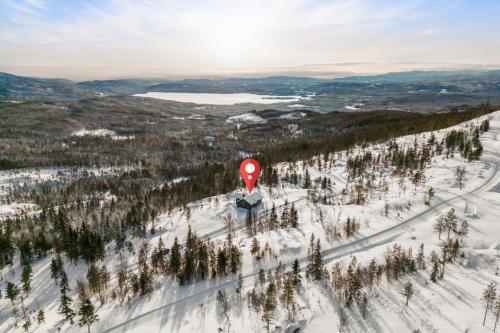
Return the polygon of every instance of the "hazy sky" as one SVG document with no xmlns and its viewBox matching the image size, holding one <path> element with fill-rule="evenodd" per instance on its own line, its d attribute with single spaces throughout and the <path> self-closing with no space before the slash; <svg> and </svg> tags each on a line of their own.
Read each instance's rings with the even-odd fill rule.
<svg viewBox="0 0 500 333">
<path fill-rule="evenodd" d="M 493 67 L 500 64 L 500 1 L 492 0 L 394 0 L 356 0 L 350 1 L 316 0 L 169 0 L 163 1 L 149 0 L 98 0 L 94 1 L 62 0 L 0 0 L 0 71 L 26 75 L 60 77 L 76 79 L 155 76 L 165 77 L 248 74 L 259 73 L 311 74 L 340 71 L 371 72 L 410 69 Z"/>
</svg>

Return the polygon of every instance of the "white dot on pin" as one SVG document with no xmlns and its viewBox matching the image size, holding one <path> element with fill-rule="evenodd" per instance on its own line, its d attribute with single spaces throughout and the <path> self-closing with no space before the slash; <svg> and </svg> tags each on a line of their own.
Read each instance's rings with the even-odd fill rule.
<svg viewBox="0 0 500 333">
<path fill-rule="evenodd" d="M 255 165 L 251 163 L 248 163 L 245 167 L 245 171 L 248 173 L 253 173 L 255 170 Z"/>
<path fill-rule="evenodd" d="M 250 175 L 247 177 L 250 181 L 252 178 L 252 176 Z"/>
</svg>

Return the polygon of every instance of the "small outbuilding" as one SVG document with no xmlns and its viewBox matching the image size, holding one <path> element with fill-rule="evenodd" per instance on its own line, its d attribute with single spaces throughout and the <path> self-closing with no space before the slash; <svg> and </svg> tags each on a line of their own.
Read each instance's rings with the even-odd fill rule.
<svg viewBox="0 0 500 333">
<path fill-rule="evenodd" d="M 262 197 L 257 193 L 253 193 L 249 195 L 245 196 L 244 194 L 240 193 L 238 193 L 235 197 L 236 205 L 241 208 L 250 209 L 258 206 L 262 201 Z"/>
</svg>

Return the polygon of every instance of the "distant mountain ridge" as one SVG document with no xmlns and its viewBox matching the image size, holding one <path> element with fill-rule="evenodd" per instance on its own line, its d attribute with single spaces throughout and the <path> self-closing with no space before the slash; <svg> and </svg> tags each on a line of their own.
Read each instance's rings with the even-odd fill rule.
<svg viewBox="0 0 500 333">
<path fill-rule="evenodd" d="M 424 84 L 433 88 L 445 87 L 451 91 L 461 92 L 463 88 L 454 88 L 453 85 L 480 85 L 485 82 L 490 82 L 493 86 L 493 94 L 500 93 L 500 88 L 496 88 L 500 82 L 500 70 L 483 71 L 475 70 L 466 70 L 462 71 L 423 71 L 393 72 L 384 74 L 364 76 L 352 76 L 334 79 L 322 79 L 306 77 L 286 76 L 274 76 L 259 78 L 190 79 L 178 80 L 156 79 L 130 79 L 98 80 L 78 82 L 62 79 L 24 77 L 0 72 L 0 97 L 14 97 L 38 99 L 77 99 L 99 97 L 110 95 L 129 95 L 151 91 L 162 92 L 222 93 L 248 93 L 278 95 L 278 96 L 335 93 L 357 89 L 363 90 L 373 87 L 373 84 L 387 84 L 397 90 L 406 85 L 411 85 L 409 89 Z M 489 86 L 487 93 L 491 94 L 492 90 Z"/>
</svg>

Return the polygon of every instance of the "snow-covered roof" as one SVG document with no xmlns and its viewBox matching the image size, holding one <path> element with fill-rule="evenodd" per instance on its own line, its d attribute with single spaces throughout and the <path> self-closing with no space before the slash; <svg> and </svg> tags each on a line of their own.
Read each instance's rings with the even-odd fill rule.
<svg viewBox="0 0 500 333">
<path fill-rule="evenodd" d="M 254 205 L 258 203 L 262 200 L 262 197 L 257 193 L 255 192 L 251 194 L 246 196 L 243 196 L 243 194 L 238 198 L 239 197 L 235 197 L 238 199 L 242 199 L 249 203 L 250 205 Z"/>
</svg>

